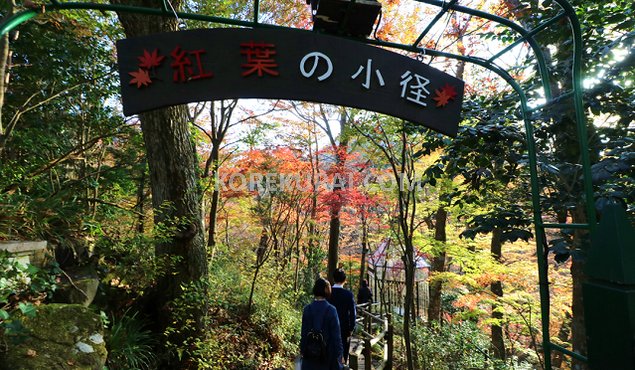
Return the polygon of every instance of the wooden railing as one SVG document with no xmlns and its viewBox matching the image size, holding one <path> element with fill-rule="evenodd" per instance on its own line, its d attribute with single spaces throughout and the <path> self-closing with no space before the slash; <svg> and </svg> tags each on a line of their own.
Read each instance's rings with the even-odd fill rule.
<svg viewBox="0 0 635 370">
<path fill-rule="evenodd" d="M 378 299 L 384 303 L 385 307 L 382 307 L 382 311 L 384 310 L 402 315 L 404 310 L 405 292 L 405 282 L 396 280 L 387 280 L 383 282 L 375 282 L 375 289 Z M 427 320 L 427 311 L 429 303 L 429 290 L 427 281 L 418 279 L 415 283 L 412 309 L 415 315 L 423 320 Z"/>
<path fill-rule="evenodd" d="M 352 340 L 351 347 L 349 354 L 349 365 L 352 370 L 362 369 L 367 370 L 380 370 L 384 369 L 391 370 L 393 359 L 393 327 L 390 313 L 380 314 L 372 312 L 379 309 L 379 303 L 375 304 L 363 304 L 357 306 L 357 321 L 359 326 Z M 372 348 L 378 344 L 383 347 L 381 355 L 374 355 Z M 363 354 L 363 367 L 360 358 Z M 379 358 L 373 359 L 374 356 Z"/>
</svg>

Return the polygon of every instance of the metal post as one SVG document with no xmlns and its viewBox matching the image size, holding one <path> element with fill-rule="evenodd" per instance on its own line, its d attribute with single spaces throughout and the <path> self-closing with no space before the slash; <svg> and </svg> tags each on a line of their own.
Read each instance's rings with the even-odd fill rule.
<svg viewBox="0 0 635 370">
<path fill-rule="evenodd" d="M 592 234 L 596 226 L 596 218 L 593 191 L 591 171 L 591 167 L 587 143 L 588 137 L 582 94 L 582 53 L 583 47 L 581 27 L 577 16 L 575 10 L 569 2 L 565 0 L 555 0 L 564 11 L 569 19 L 571 29 L 573 36 L 573 55 L 572 76 L 573 96 L 579 143 L 583 174 L 583 183 L 584 185 L 587 219 L 590 231 Z"/>
<path fill-rule="evenodd" d="M 592 370 L 607 369 L 635 370 L 635 228 L 628 219 L 628 215 L 619 203 L 612 203 L 603 209 L 600 223 L 592 239 L 592 245 L 589 249 L 586 271 L 589 279 L 583 283 L 585 318 L 588 348 L 588 362 Z"/>
<path fill-rule="evenodd" d="M 546 239 L 545 231 L 542 225 L 542 215 L 540 201 L 540 193 L 537 169 L 537 156 L 535 147 L 533 126 L 529 117 L 526 97 L 523 92 L 520 97 L 522 113 L 525 126 L 531 183 L 531 193 L 533 213 L 533 217 L 535 228 L 536 251 L 537 255 L 541 314 L 542 341 L 544 357 L 545 370 L 551 370 L 551 353 L 550 330 L 550 301 L 549 284 Z"/>
<path fill-rule="evenodd" d="M 388 357 L 385 369 L 392 370 L 394 345 L 393 340 L 393 332 L 394 330 L 392 321 L 392 317 L 391 313 L 387 313 L 386 316 L 388 323 L 388 329 L 385 340 L 387 341 L 387 345 Z"/>
<path fill-rule="evenodd" d="M 253 19 L 254 23 L 258 23 L 259 19 L 259 15 L 260 7 L 259 0 L 254 0 L 254 15 Z"/>
<path fill-rule="evenodd" d="M 349 357 L 349 368 L 352 369 L 357 370 L 359 367 L 358 362 L 358 358 L 356 354 L 350 354 Z"/>
<path fill-rule="evenodd" d="M 372 370 L 372 357 L 371 338 L 366 337 L 364 340 L 364 351 L 363 349 L 364 357 L 364 366 L 365 370 Z M 365 320 L 364 322 L 366 330 L 370 335 L 371 332 L 371 319 L 370 315 L 365 315 Z"/>
</svg>

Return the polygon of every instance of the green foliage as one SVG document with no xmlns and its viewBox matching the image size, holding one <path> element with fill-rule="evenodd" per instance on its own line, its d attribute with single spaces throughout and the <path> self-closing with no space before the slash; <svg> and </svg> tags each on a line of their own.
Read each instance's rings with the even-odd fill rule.
<svg viewBox="0 0 635 370">
<path fill-rule="evenodd" d="M 60 272 L 58 264 L 53 262 L 46 268 L 42 268 L 29 264 L 23 263 L 14 258 L 6 251 L 0 251 L 0 270 L 3 274 L 0 278 L 0 328 L 8 338 L 19 341 L 24 332 L 21 322 L 16 316 L 17 312 L 27 317 L 34 317 L 37 313 L 37 307 L 33 304 L 42 302 L 51 297 L 57 286 L 57 276 Z"/>
<path fill-rule="evenodd" d="M 616 200 L 625 205 L 631 216 L 635 218 L 635 180 L 632 169 L 635 167 L 635 152 L 632 150 L 635 145 L 635 138 L 626 136 L 626 132 L 624 132 L 622 137 L 611 130 L 604 130 L 601 134 L 603 141 L 606 141 L 605 148 L 603 154 L 598 162 L 592 165 L 592 178 L 595 186 L 596 206 L 599 212 L 602 212 L 602 208 L 608 203 Z"/>
<path fill-rule="evenodd" d="M 151 369 L 156 361 L 156 357 L 154 349 L 156 342 L 151 331 L 147 329 L 148 323 L 139 317 L 137 312 L 130 314 L 130 311 L 126 311 L 121 318 L 112 317 L 112 325 L 106 339 L 108 354 L 107 364 L 110 369 L 128 369 L 132 370 L 143 369 Z"/>
<path fill-rule="evenodd" d="M 121 118 L 112 105 L 112 97 L 116 92 L 118 84 L 114 71 L 115 63 L 111 40 L 113 25 L 105 15 L 80 12 L 47 13 L 36 22 L 28 22 L 20 26 L 18 36 L 11 41 L 12 63 L 2 114 L 4 132 L 0 136 L 0 239 L 47 239 L 55 248 L 73 250 L 78 245 L 90 248 L 93 229 L 106 218 L 122 216 L 118 207 L 124 197 L 134 193 L 136 188 L 130 186 L 131 169 L 138 161 L 139 145 L 128 137 L 140 136 L 133 125 L 124 125 Z"/>
<path fill-rule="evenodd" d="M 111 283 L 139 293 L 154 285 L 158 277 L 170 272 L 179 258 L 167 255 L 157 256 L 153 246 L 166 236 L 148 236 L 141 234 L 133 234 L 131 235 L 112 235 L 108 237 L 102 237 L 97 240 L 95 247 L 95 253 L 100 256 L 100 267 L 104 274 L 103 279 Z"/>
<path fill-rule="evenodd" d="M 201 324 L 207 326 L 207 319 L 202 323 L 197 321 L 198 313 L 202 310 L 206 310 L 209 300 L 209 284 L 205 281 L 195 281 L 181 287 L 181 294 L 174 300 L 168 303 L 171 314 L 172 322 L 165 328 L 164 337 L 167 338 L 165 344 L 168 350 L 176 353 L 179 359 L 184 357 L 189 358 L 195 356 L 196 349 L 202 342 L 201 337 L 193 334 L 199 332 Z M 182 340 L 182 342 L 172 342 L 173 338 Z"/>
<path fill-rule="evenodd" d="M 24 22 L 11 40 L 12 63 L 6 79 L 9 83 L 4 96 L 0 141 L 0 239 L 46 239 L 56 246 L 71 247 L 75 244 L 85 244 L 92 224 L 98 223 L 104 217 L 114 216 L 110 211 L 122 203 L 122 197 L 133 195 L 136 188 L 131 189 L 131 170 L 138 163 L 139 144 L 132 139 L 139 131 L 132 125 L 126 125 L 113 105 L 113 98 L 118 89 L 112 39 L 117 37 L 112 19 L 104 14 L 82 11 L 64 13 L 48 12 L 38 17 L 38 22 Z M 118 194 L 114 189 L 123 189 Z"/>
<path fill-rule="evenodd" d="M 455 323 L 448 323 L 443 325 L 433 322 L 431 327 L 420 326 L 413 330 L 413 343 L 416 347 L 418 356 L 417 362 L 426 368 L 435 370 L 456 369 L 485 369 L 489 367 L 488 338 L 470 321 Z"/>
<path fill-rule="evenodd" d="M 177 352 L 179 356 L 188 358 L 199 369 L 257 369 L 270 366 L 288 368 L 292 359 L 298 352 L 300 321 L 300 315 L 294 304 L 297 297 L 292 293 L 276 269 L 269 265 L 263 267 L 262 274 L 254 294 L 254 304 L 250 313 L 247 307 L 251 277 L 250 271 L 241 267 L 240 259 L 230 258 L 224 246 L 219 245 L 219 254 L 210 267 L 209 283 L 199 282 L 186 286 L 181 297 L 169 304 L 178 320 L 168 328 L 167 335 L 178 335 L 194 329 L 191 311 L 206 306 L 208 314 L 203 325 L 214 330 L 206 330 L 203 337 L 182 343 L 168 343 L 168 349 Z"/>
<path fill-rule="evenodd" d="M 533 237 L 532 233 L 526 230 L 531 223 L 529 217 L 525 215 L 522 209 L 516 205 L 511 205 L 506 209 L 499 206 L 494 206 L 492 211 L 485 214 L 479 214 L 469 218 L 467 222 L 468 228 L 459 235 L 462 237 L 474 239 L 476 235 L 480 233 L 484 234 L 493 232 L 495 228 L 502 230 L 501 242 L 514 242 L 520 239 L 527 241 Z"/>
<path fill-rule="evenodd" d="M 0 279 L 0 304 L 7 306 L 14 306 L 14 302 L 31 301 L 41 301 L 52 296 L 52 294 L 56 288 L 56 278 L 60 271 L 57 263 L 52 263 L 46 268 L 42 269 L 31 264 L 26 264 L 14 258 L 6 251 L 0 251 L 0 271 L 4 271 Z"/>
<path fill-rule="evenodd" d="M 519 363 L 515 360 L 504 363 L 493 358 L 489 350 L 489 339 L 473 321 L 462 321 L 439 324 L 433 321 L 431 326 L 420 325 L 412 329 L 413 344 L 416 348 L 417 357 L 415 362 L 419 365 L 415 367 L 433 370 L 452 370 L 456 369 L 473 370 L 479 370 L 534 369 L 529 364 Z"/>
</svg>

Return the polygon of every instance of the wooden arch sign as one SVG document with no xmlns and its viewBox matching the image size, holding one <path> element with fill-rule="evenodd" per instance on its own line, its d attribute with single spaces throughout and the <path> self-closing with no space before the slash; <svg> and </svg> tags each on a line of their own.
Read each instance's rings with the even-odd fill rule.
<svg viewBox="0 0 635 370">
<path fill-rule="evenodd" d="M 239 98 L 262 98 L 312 101 L 354 107 L 382 113 L 405 119 L 451 136 L 457 133 L 464 88 L 463 81 L 411 58 L 382 49 L 346 39 L 300 30 L 221 28 L 173 32 L 120 40 L 117 47 L 124 115 L 131 115 L 162 107 L 198 101 Z"/>
</svg>

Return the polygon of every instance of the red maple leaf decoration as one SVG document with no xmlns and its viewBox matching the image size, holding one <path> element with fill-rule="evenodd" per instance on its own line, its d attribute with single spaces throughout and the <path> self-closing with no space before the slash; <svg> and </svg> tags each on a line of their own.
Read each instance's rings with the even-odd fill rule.
<svg viewBox="0 0 635 370">
<path fill-rule="evenodd" d="M 160 66 L 161 63 L 165 57 L 158 54 L 158 49 L 156 49 L 151 53 L 144 49 L 143 56 L 137 58 L 140 60 L 139 67 L 149 69 Z"/>
<path fill-rule="evenodd" d="M 436 107 L 443 107 L 448 104 L 450 100 L 454 100 L 457 95 L 458 95 L 456 91 L 454 86 L 446 83 L 441 89 L 434 90 L 436 95 L 432 98 L 437 102 Z"/>
<path fill-rule="evenodd" d="M 140 86 L 149 86 L 152 82 L 148 73 L 148 71 L 140 68 L 138 71 L 130 72 L 128 73 L 134 78 L 128 83 L 131 84 L 136 84 L 138 89 L 142 87 Z"/>
</svg>

